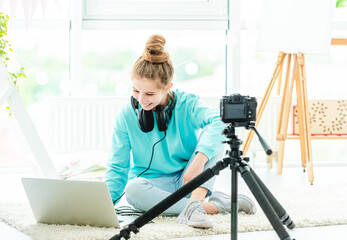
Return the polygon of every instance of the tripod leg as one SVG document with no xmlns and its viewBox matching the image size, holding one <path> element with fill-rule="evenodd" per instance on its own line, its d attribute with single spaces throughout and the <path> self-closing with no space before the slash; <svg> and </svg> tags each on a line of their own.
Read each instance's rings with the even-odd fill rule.
<svg viewBox="0 0 347 240">
<path fill-rule="evenodd" d="M 291 240 L 290 236 L 289 235 L 284 227 L 281 222 L 273 207 L 253 176 L 249 171 L 250 167 L 246 164 L 242 165 L 238 165 L 238 168 L 240 172 L 242 177 L 251 191 L 254 196 L 274 229 L 281 240 Z"/>
<path fill-rule="evenodd" d="M 238 226 L 238 204 L 237 200 L 238 194 L 238 174 L 235 163 L 233 163 L 230 167 L 232 171 L 231 185 L 232 189 L 231 204 L 231 239 L 236 240 L 237 240 Z"/>
<path fill-rule="evenodd" d="M 252 168 L 250 168 L 250 172 L 262 190 L 272 206 L 277 214 L 281 222 L 285 225 L 290 229 L 292 229 L 295 227 L 295 223 L 293 222 L 288 214 L 282 206 L 277 200 L 266 186 L 262 181 L 257 175 Z"/>
</svg>

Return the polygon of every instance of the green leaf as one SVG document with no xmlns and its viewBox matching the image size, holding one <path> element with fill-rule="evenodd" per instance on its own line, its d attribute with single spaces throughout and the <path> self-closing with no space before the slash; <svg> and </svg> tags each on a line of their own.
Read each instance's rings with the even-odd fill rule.
<svg viewBox="0 0 347 240">
<path fill-rule="evenodd" d="M 8 26 L 7 25 L 10 18 L 7 14 L 6 16 L 3 12 L 0 12 L 0 57 L 4 63 L 6 68 L 7 68 L 7 64 L 10 59 L 8 56 L 8 51 L 13 52 L 13 50 L 11 46 L 11 44 L 6 38 L 8 30 Z M 17 80 L 17 79 L 23 76 L 23 77 L 27 78 L 27 77 L 24 73 L 24 67 L 21 67 L 20 71 L 16 73 L 7 72 L 9 73 L 12 80 L 18 91 Z M 9 106 L 6 108 L 10 110 Z M 11 116 L 11 110 L 9 116 Z"/>
<path fill-rule="evenodd" d="M 10 107 L 8 106 L 7 105 L 6 109 L 10 110 Z"/>
</svg>

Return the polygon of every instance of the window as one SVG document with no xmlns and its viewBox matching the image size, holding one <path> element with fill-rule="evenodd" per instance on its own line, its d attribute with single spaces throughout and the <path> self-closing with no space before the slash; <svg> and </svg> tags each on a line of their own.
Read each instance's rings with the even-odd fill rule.
<svg viewBox="0 0 347 240">
<path fill-rule="evenodd" d="M 27 105 L 37 102 L 43 102 L 45 97 L 50 96 L 57 96 L 62 95 L 65 89 L 63 83 L 69 80 L 69 36 L 68 29 L 31 29 L 26 35 L 23 30 L 17 29 L 9 32 L 9 40 L 12 44 L 14 51 L 13 61 L 11 65 L 12 68 L 24 67 L 27 78 L 19 80 L 19 92 L 26 105 Z"/>
<path fill-rule="evenodd" d="M 68 82 L 69 78 L 69 0 L 61 0 L 59 1 L 47 1 L 45 9 L 40 3 L 36 7 L 36 11 L 32 12 L 33 16 L 32 20 L 28 22 L 24 20 L 27 12 L 24 13 L 23 2 L 18 0 L 17 9 L 11 11 L 10 1 L 4 1 L 1 11 L 7 13 L 10 17 L 7 39 L 12 46 L 13 52 L 10 52 L 10 61 L 8 64 L 8 68 L 14 71 L 22 66 L 27 77 L 18 80 L 19 93 L 43 141 L 47 143 L 48 122 L 46 108 L 44 103 L 47 96 L 57 96 L 65 94 L 65 87 L 64 82 Z M 21 130 L 14 116 L 9 117 L 8 103 L 4 103 L 0 108 L 0 167 L 29 166 L 31 161 L 35 161 Z"/>
<path fill-rule="evenodd" d="M 197 93 L 202 96 L 220 96 L 224 94 L 225 82 L 225 31 L 186 31 L 182 30 L 170 31 L 150 30 L 144 31 L 98 30 L 84 30 L 82 36 L 83 47 L 82 86 L 84 95 L 122 96 L 131 94 L 131 70 L 137 58 L 141 55 L 146 42 L 149 36 L 154 33 L 161 33 L 166 39 L 166 47 L 170 54 L 171 59 L 175 67 L 174 86 L 186 91 Z"/>
<path fill-rule="evenodd" d="M 26 105 L 44 100 L 44 96 L 61 95 L 62 93 L 61 85 L 62 79 L 68 80 L 69 74 L 69 0 L 60 1 L 47 3 L 45 7 L 41 4 L 37 4 L 35 11 L 30 7 L 28 11 L 24 11 L 24 3 L 18 3 L 16 8 L 12 9 L 13 5 L 6 1 L 2 10 L 10 16 L 7 39 L 11 43 L 13 51 L 10 56 L 9 68 L 15 69 L 24 67 L 27 78 L 19 80 L 19 87 L 20 93 Z M 33 14 L 33 19 L 24 21 L 28 13 Z"/>
</svg>

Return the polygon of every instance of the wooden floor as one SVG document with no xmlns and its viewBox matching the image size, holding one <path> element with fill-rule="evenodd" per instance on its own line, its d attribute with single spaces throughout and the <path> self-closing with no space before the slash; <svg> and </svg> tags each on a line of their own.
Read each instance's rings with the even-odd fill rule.
<svg viewBox="0 0 347 240">
<path fill-rule="evenodd" d="M 286 167 L 283 172 L 283 175 L 278 175 L 274 169 L 263 168 L 253 168 L 269 189 L 292 187 L 294 186 L 299 188 L 309 184 L 307 180 L 307 174 L 303 172 L 301 168 L 293 167 Z M 1 197 L 0 201 L 25 201 L 26 197 L 20 182 L 20 178 L 24 176 L 31 176 L 31 172 L 27 170 L 19 172 L 14 172 L 8 169 L 0 169 L 0 187 Z M 341 225 L 339 226 L 334 226 L 307 228 L 299 228 L 288 231 L 292 239 L 316 240 L 325 239 L 343 240 L 347 239 L 347 225 Z M 336 166 L 332 167 L 320 166 L 315 166 L 314 170 L 315 178 L 314 185 L 331 185 L 337 183 L 347 183 L 347 166 Z M 0 233 L 1 239 L 8 240 L 34 240 L 5 224 L 0 222 Z M 264 231 L 262 232 L 238 233 L 238 239 L 243 240 L 263 239 L 270 240 L 277 240 L 279 238 L 274 231 Z M 230 192 L 230 170 L 223 170 L 216 180 L 215 189 Z M 216 236 L 188 238 L 182 238 L 179 240 L 223 240 L 230 239 L 230 234 Z M 240 178 L 239 185 L 239 193 L 246 189 L 245 183 Z"/>
</svg>

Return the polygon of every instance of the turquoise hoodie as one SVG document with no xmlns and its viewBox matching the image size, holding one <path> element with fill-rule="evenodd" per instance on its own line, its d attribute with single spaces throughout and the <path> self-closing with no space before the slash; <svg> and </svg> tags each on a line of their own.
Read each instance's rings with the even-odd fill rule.
<svg viewBox="0 0 347 240">
<path fill-rule="evenodd" d="M 220 120 L 219 110 L 206 106 L 197 95 L 176 90 L 176 104 L 169 123 L 165 139 L 155 146 L 152 163 L 149 170 L 140 176 L 149 179 L 177 172 L 183 170 L 196 148 L 195 154 L 201 151 L 210 159 L 217 154 L 223 147 L 222 141 L 226 138 L 221 134 L 226 125 Z M 117 115 L 113 131 L 112 141 L 112 145 L 108 162 L 108 169 L 105 176 L 105 181 L 107 184 L 113 201 L 120 197 L 124 190 L 127 181 L 136 177 L 149 167 L 153 145 L 158 141 L 164 137 L 164 133 L 158 130 L 155 116 L 154 128 L 151 132 L 145 133 L 139 127 L 136 113 L 129 102 Z M 202 137 L 198 145 L 199 131 L 209 124 L 209 127 Z"/>
</svg>

